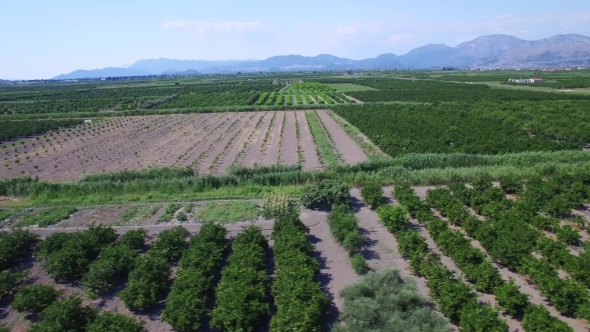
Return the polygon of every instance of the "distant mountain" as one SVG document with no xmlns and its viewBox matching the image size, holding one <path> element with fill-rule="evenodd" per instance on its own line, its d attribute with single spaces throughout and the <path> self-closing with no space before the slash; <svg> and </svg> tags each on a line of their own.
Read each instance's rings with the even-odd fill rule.
<svg viewBox="0 0 590 332">
<path fill-rule="evenodd" d="M 141 69 L 151 73 L 157 74 L 172 70 L 180 71 L 191 70 L 195 70 L 199 71 L 206 68 L 216 66 L 227 66 L 234 65 L 250 61 L 257 61 L 255 60 L 224 60 L 220 61 L 198 60 L 179 60 L 164 58 L 157 59 L 140 60 L 129 66 L 129 68 L 136 69 Z"/>
<path fill-rule="evenodd" d="M 109 67 L 109 68 L 89 70 L 77 70 L 68 74 L 63 74 L 53 78 L 57 80 L 72 79 L 97 78 L 113 77 L 130 76 L 144 76 L 151 75 L 151 73 L 141 69 L 125 68 L 121 68 Z"/>
<path fill-rule="evenodd" d="M 523 40 L 509 35 L 493 35 L 480 37 L 453 47 L 441 44 L 429 44 L 415 49 L 401 56 L 389 53 L 380 55 L 375 58 L 355 60 L 324 54 L 312 57 L 297 55 L 274 56 L 264 60 L 235 60 L 221 61 L 157 59 L 141 60 L 126 68 L 108 68 L 97 70 L 79 70 L 72 73 L 56 77 L 56 79 L 91 78 L 114 76 L 129 76 L 156 75 L 194 70 L 204 74 L 246 72 L 264 72 L 359 69 L 423 69 L 449 67 L 508 68 L 531 67 L 586 66 L 590 66 L 590 37 L 573 34 L 568 34 L 532 41 Z"/>
<path fill-rule="evenodd" d="M 197 75 L 202 74 L 198 71 L 193 69 L 189 69 L 181 71 L 175 70 L 168 70 L 161 73 L 163 75 L 186 76 L 184 75 Z"/>
</svg>

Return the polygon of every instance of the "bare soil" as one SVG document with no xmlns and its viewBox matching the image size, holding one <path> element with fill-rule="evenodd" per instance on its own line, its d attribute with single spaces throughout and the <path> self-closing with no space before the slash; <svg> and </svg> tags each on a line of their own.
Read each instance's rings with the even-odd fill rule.
<svg viewBox="0 0 590 332">
<path fill-rule="evenodd" d="M 346 163 L 355 164 L 364 161 L 368 159 L 364 152 L 357 144 L 338 124 L 325 110 L 318 110 L 317 113 L 333 140 L 339 153 Z"/>
<path fill-rule="evenodd" d="M 231 164 L 250 166 L 257 164 L 271 165 L 278 163 L 292 164 L 298 161 L 297 144 L 301 144 L 303 155 L 303 168 L 307 170 L 322 169 L 315 151 L 316 147 L 307 124 L 303 111 L 278 111 L 273 126 L 269 128 L 270 119 L 275 112 L 236 112 L 178 115 L 157 115 L 130 117 L 121 117 L 49 133 L 45 135 L 22 140 L 23 144 L 10 145 L 4 150 L 7 166 L 0 167 L 0 179 L 22 176 L 37 176 L 44 181 L 57 181 L 77 179 L 89 174 L 152 167 L 184 167 L 196 165 L 201 174 L 223 174 Z M 299 142 L 296 142 L 295 122 L 300 125 Z M 262 142 L 268 129 L 270 138 L 263 147 Z M 287 121 L 281 138 L 282 120 L 286 115 Z M 262 123 L 258 126 L 258 120 L 262 117 Z"/>
<path fill-rule="evenodd" d="M 288 112 L 284 115 L 287 117 L 286 120 L 283 135 L 280 146 L 280 158 L 279 162 L 282 164 L 298 164 L 298 140 L 296 134 L 296 112 Z"/>
</svg>

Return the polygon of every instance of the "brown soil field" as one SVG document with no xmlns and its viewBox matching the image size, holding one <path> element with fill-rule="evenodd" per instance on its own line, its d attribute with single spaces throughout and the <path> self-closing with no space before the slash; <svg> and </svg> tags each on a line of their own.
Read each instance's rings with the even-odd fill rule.
<svg viewBox="0 0 590 332">
<path fill-rule="evenodd" d="M 368 159 L 364 152 L 356 143 L 338 124 L 325 110 L 318 110 L 317 114 L 332 138 L 341 157 L 346 163 L 355 164 L 364 161 Z"/>
<path fill-rule="evenodd" d="M 38 176 L 40 180 L 55 181 L 77 179 L 89 174 L 95 173 L 154 167 L 193 167 L 201 174 L 223 174 L 231 165 L 252 166 L 257 165 L 292 164 L 300 162 L 305 170 L 316 170 L 322 168 L 316 153 L 316 147 L 303 111 L 271 111 L 267 112 L 239 112 L 175 115 L 156 115 L 112 118 L 107 120 L 69 128 L 24 140 L 14 146 L 8 145 L 4 152 L 4 165 L 0 169 L 0 178 L 24 176 Z M 347 162 L 365 161 L 366 156 L 326 112 L 319 113 Z"/>
</svg>

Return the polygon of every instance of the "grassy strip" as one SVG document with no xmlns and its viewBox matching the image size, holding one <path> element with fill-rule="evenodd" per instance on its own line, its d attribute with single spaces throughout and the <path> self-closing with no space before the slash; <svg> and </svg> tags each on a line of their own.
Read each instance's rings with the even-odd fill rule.
<svg viewBox="0 0 590 332">
<path fill-rule="evenodd" d="M 308 121 L 310 129 L 320 157 L 323 164 L 329 167 L 336 166 L 339 164 L 340 158 L 335 152 L 333 147 L 330 143 L 318 118 L 316 112 L 306 112 L 306 117 Z"/>
<path fill-rule="evenodd" d="M 47 227 L 55 224 L 65 219 L 68 219 L 70 215 L 76 211 L 75 207 L 68 206 L 63 206 L 61 207 L 55 207 L 40 211 L 38 214 L 31 214 L 27 215 L 20 221 L 19 226 L 24 226 L 37 225 L 40 227 Z"/>
<path fill-rule="evenodd" d="M 172 220 L 174 213 L 180 209 L 181 207 L 179 204 L 171 203 L 166 208 L 165 212 L 159 217 L 157 222 L 159 223 L 164 222 L 168 222 Z"/>
<path fill-rule="evenodd" d="M 247 201 L 239 201 L 235 202 L 214 202 L 198 207 L 196 212 L 193 215 L 194 219 L 199 222 L 213 222 L 230 223 L 257 219 L 259 215 L 259 207 L 255 203 Z"/>
<path fill-rule="evenodd" d="M 353 168 L 351 172 L 326 171 L 322 172 L 299 172 L 275 173 L 256 176 L 248 180 L 223 183 L 218 185 L 203 187 L 196 183 L 199 178 L 191 177 L 155 181 L 143 180 L 135 180 L 119 183 L 108 181 L 88 187 L 79 182 L 50 185 L 39 183 L 40 188 L 31 187 L 31 200 L 33 205 L 76 205 L 137 202 L 188 201 L 223 199 L 261 198 L 268 192 L 284 192 L 297 197 L 301 185 L 305 185 L 327 179 L 339 180 L 352 185 L 362 185 L 368 182 L 376 182 L 387 185 L 405 182 L 415 185 L 440 185 L 449 184 L 455 181 L 470 182 L 482 176 L 487 176 L 493 180 L 499 180 L 503 177 L 510 176 L 520 179 L 527 179 L 533 176 L 550 176 L 556 174 L 580 172 L 590 172 L 590 161 L 573 163 L 557 163 L 547 162 L 525 166 L 474 166 L 474 167 L 414 170 L 400 166 L 390 167 L 377 171 L 364 171 Z"/>
</svg>

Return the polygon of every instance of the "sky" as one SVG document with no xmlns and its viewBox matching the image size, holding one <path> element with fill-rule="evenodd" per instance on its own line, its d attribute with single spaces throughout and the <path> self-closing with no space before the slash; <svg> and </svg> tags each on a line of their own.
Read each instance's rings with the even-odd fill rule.
<svg viewBox="0 0 590 332">
<path fill-rule="evenodd" d="M 494 34 L 509 34 L 523 39 L 534 40 L 561 34 L 574 33 L 590 36 L 590 0 L 571 0 L 560 2 L 541 0 L 504 0 L 484 1 L 462 0 L 431 0 L 397 1 L 374 0 L 352 1 L 346 0 L 250 1 L 152 0 L 0 0 L 0 79 L 24 79 L 49 78 L 76 70 L 127 66 L 141 59 L 160 58 L 217 60 L 240 59 L 264 59 L 275 55 L 298 54 L 308 56 L 327 54 L 354 59 L 372 58 L 384 53 L 404 54 L 412 49 L 429 43 L 453 46 L 480 36 Z"/>
</svg>

